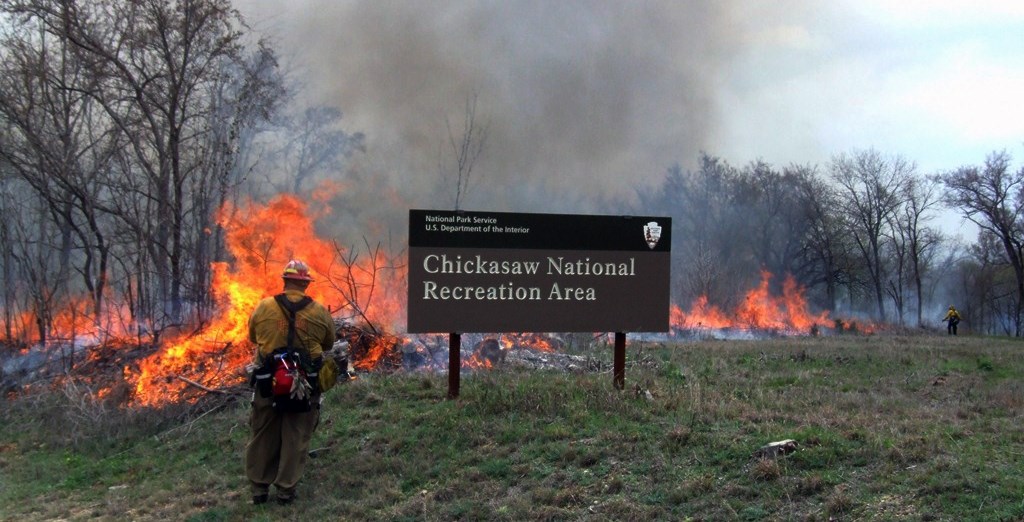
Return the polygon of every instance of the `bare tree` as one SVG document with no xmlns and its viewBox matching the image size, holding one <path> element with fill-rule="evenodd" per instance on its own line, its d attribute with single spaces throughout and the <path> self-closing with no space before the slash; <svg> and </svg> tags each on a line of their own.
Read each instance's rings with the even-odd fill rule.
<svg viewBox="0 0 1024 522">
<path fill-rule="evenodd" d="M 905 186 L 915 169 L 915 165 L 898 156 L 886 158 L 874 149 L 858 151 L 850 155 L 841 154 L 834 157 L 831 166 L 831 173 L 843 196 L 841 207 L 851 227 L 850 231 L 869 275 L 877 309 L 876 318 L 884 322 L 886 317 L 884 303 L 884 282 L 886 278 L 884 263 L 883 238 L 889 216 L 899 208 L 905 193 Z"/>
<path fill-rule="evenodd" d="M 205 85 L 217 81 L 223 62 L 238 59 L 241 20 L 226 0 L 200 0 L 171 4 L 160 0 L 118 1 L 79 4 L 49 0 L 12 1 L 9 8 L 16 14 L 30 16 L 40 21 L 49 33 L 67 42 L 92 76 L 94 87 L 84 92 L 102 106 L 108 116 L 122 132 L 138 169 L 148 180 L 145 195 L 154 201 L 152 240 L 146 244 L 156 269 L 159 294 L 166 314 L 172 318 L 180 318 L 186 254 L 185 221 L 192 200 L 186 191 L 190 179 L 201 166 L 202 156 L 190 153 L 195 148 L 201 148 L 206 136 L 201 126 L 209 105 L 202 97 Z"/>
<path fill-rule="evenodd" d="M 460 210 L 465 198 L 479 176 L 474 176 L 474 168 L 485 147 L 489 124 L 478 122 L 476 113 L 478 96 L 474 94 L 466 101 L 461 132 L 457 138 L 448 118 L 445 119 L 448 141 L 455 164 L 452 168 L 446 167 L 443 161 L 439 161 L 439 170 L 445 182 L 454 182 L 454 210 Z"/>
<path fill-rule="evenodd" d="M 278 133 L 284 134 L 283 146 L 272 153 L 272 160 L 280 170 L 290 174 L 290 184 L 280 188 L 299 194 L 310 179 L 314 179 L 318 174 L 336 175 L 343 168 L 343 160 L 349 158 L 357 151 L 365 151 L 365 136 L 360 132 L 349 134 L 340 127 L 342 112 L 334 107 L 324 106 L 306 107 L 298 117 L 287 120 Z"/>
<path fill-rule="evenodd" d="M 820 177 L 814 168 L 807 166 L 792 168 L 800 180 L 797 186 L 801 208 L 804 213 L 805 227 L 802 234 L 802 256 L 805 268 L 801 272 L 807 285 L 823 285 L 825 290 L 826 308 L 836 309 L 840 287 L 850 285 L 850 271 L 853 247 L 849 234 L 845 233 L 848 228 L 843 215 L 839 210 L 839 195 L 835 188 Z"/>
<path fill-rule="evenodd" d="M 211 217 L 238 175 L 234 159 L 252 124 L 275 110 L 280 89 L 273 52 L 262 43 L 250 59 L 243 54 L 243 21 L 227 0 L 199 0 L 171 3 L 160 0 L 115 0 L 81 3 L 52 0 L 3 0 L 3 10 L 24 23 L 36 23 L 54 39 L 63 43 L 72 62 L 82 69 L 84 81 L 65 90 L 100 108 L 123 145 L 113 161 L 118 170 L 106 185 L 117 204 L 111 209 L 123 229 L 118 237 L 137 241 L 136 247 L 120 250 L 136 259 L 119 262 L 138 278 L 129 290 L 140 300 L 134 311 L 145 314 L 149 323 L 177 322 L 182 316 L 183 298 L 200 303 L 208 285 L 210 252 L 217 253 L 218 235 L 211 235 Z"/>
<path fill-rule="evenodd" d="M 185 235 L 194 277 L 187 279 L 193 286 L 189 299 L 198 305 L 197 315 L 202 318 L 206 317 L 206 308 L 213 306 L 213 297 L 209 291 L 211 261 L 224 259 L 223 230 L 215 224 L 216 214 L 225 206 L 249 171 L 242 161 L 249 153 L 262 124 L 272 119 L 285 97 L 284 77 L 279 73 L 276 53 L 262 40 L 251 53 L 246 53 L 239 60 L 223 62 L 216 81 L 207 83 L 210 110 L 203 114 L 205 122 L 202 128 L 208 137 L 203 147 L 193 152 L 200 157 L 196 175 L 192 176 L 190 190 L 193 200 L 193 210 L 188 216 L 192 229 Z"/>
<path fill-rule="evenodd" d="M 943 260 L 944 274 L 944 290 L 952 301 L 959 303 L 957 307 L 962 317 L 962 323 L 966 323 L 971 331 L 982 334 L 1013 335 L 1013 324 L 1012 311 L 1016 296 L 1014 271 L 1006 262 L 1001 240 L 989 231 L 981 230 L 976 242 L 970 245 L 962 252 L 950 251 Z M 943 317 L 938 313 L 933 316 L 933 320 L 938 321 Z"/>
<path fill-rule="evenodd" d="M 934 213 L 940 201 L 938 194 L 937 181 L 933 178 L 911 177 L 905 188 L 904 202 L 892 224 L 899 230 L 894 236 L 898 235 L 906 238 L 907 256 L 908 267 L 916 301 L 917 325 L 923 328 L 923 311 L 925 300 L 924 279 L 931 272 L 934 258 L 943 241 L 941 232 L 926 225 L 936 217 Z"/>
<path fill-rule="evenodd" d="M 59 260 L 54 256 L 52 246 L 60 240 L 60 232 L 49 219 L 45 219 L 47 204 L 43 198 L 37 195 L 33 197 L 20 197 L 4 201 L 5 219 L 4 229 L 6 256 L 12 269 L 13 289 L 24 297 L 16 301 L 12 299 L 7 303 L 15 311 L 28 312 L 21 315 L 35 323 L 30 325 L 19 321 L 15 322 L 17 332 L 12 331 L 11 335 L 23 342 L 34 338 L 44 344 L 50 337 L 55 302 L 63 299 L 62 291 L 66 283 L 67 273 L 60 271 Z M 29 335 L 29 326 L 35 330 L 36 336 Z"/>
<path fill-rule="evenodd" d="M 801 277 L 805 268 L 802 257 L 804 233 L 808 226 L 808 214 L 804 206 L 808 203 L 799 189 L 809 171 L 799 167 L 790 167 L 779 171 L 760 160 L 739 172 L 731 204 L 747 223 L 750 230 L 750 241 L 751 253 L 761 266 L 774 274 L 788 274 Z"/>
<path fill-rule="evenodd" d="M 728 207 L 728 189 L 736 175 L 735 169 L 718 158 L 702 154 L 698 171 L 686 172 L 677 166 L 670 170 L 668 182 L 672 192 L 668 193 L 669 205 L 674 207 L 672 214 L 680 245 L 685 254 L 677 259 L 684 294 L 680 296 L 685 302 L 704 295 L 714 302 L 722 303 L 735 295 L 736 289 L 728 285 L 730 271 L 728 264 L 731 252 L 718 241 L 720 230 L 738 224 L 730 218 Z"/>
<path fill-rule="evenodd" d="M 3 285 L 2 296 L 3 326 L 4 324 L 3 339 L 10 341 L 14 339 L 14 324 L 16 301 L 16 286 L 14 256 L 10 246 L 13 240 L 12 228 L 8 219 L 2 219 L 0 223 L 0 244 L 9 246 L 0 250 L 0 279 Z M 12 215 L 15 198 L 14 180 L 8 175 L 9 169 L 0 161 L 0 214 L 5 216 Z M 0 140 L 0 148 L 4 147 L 4 142 Z"/>
<path fill-rule="evenodd" d="M 899 216 L 896 212 L 886 217 L 887 225 L 883 233 L 884 237 L 883 247 L 886 269 L 886 281 L 884 286 L 886 294 L 890 297 L 896 312 L 898 324 L 902 326 L 906 324 L 905 318 L 908 281 L 910 276 L 909 231 L 906 227 L 901 227 L 898 220 Z"/>
<path fill-rule="evenodd" d="M 245 175 L 237 159 L 252 137 L 252 128 L 276 111 L 284 91 L 273 50 L 262 41 L 250 55 L 242 44 L 244 24 L 227 0 L 195 0 L 172 3 L 156 0 L 107 0 L 95 2 L 70 2 L 58 0 L 0 0 L 0 9 L 6 17 L 2 48 L 5 59 L 0 65 L 0 117 L 4 126 L 0 160 L 45 202 L 37 231 L 8 226 L 4 234 L 43 246 L 45 264 L 35 263 L 18 250 L 3 260 L 5 273 L 55 266 L 56 273 L 42 276 L 50 285 L 61 281 L 53 296 L 79 291 L 67 284 L 67 273 L 77 272 L 94 303 L 93 313 L 99 318 L 107 286 L 114 283 L 124 296 L 140 330 L 154 333 L 182 318 L 183 302 L 188 302 L 201 321 L 208 298 L 211 260 L 223 258 L 222 239 L 213 217 Z"/>
<path fill-rule="evenodd" d="M 1010 309 L 1014 336 L 1022 336 L 1022 307 L 1024 303 L 1024 227 L 1024 168 L 1014 172 L 1010 169 L 1011 156 L 1005 151 L 992 153 L 987 157 L 983 166 L 966 166 L 942 175 L 941 179 L 948 191 L 943 198 L 946 204 L 959 211 L 964 218 L 976 224 L 982 231 L 996 237 L 1002 246 L 1006 261 L 1012 269 L 1015 281 L 1014 304 Z"/>
<path fill-rule="evenodd" d="M 22 255 L 18 251 L 27 252 L 29 248 L 22 241 L 24 227 L 23 218 L 31 214 L 25 212 L 24 199 L 23 194 L 28 190 L 23 181 L 14 178 L 6 164 L 0 160 L 0 200 L 0 215 L 5 216 L 0 222 L 0 241 L 6 247 L 0 250 L 0 262 L 2 262 L 3 286 L 3 302 L 4 340 L 13 345 L 24 340 L 20 338 L 27 326 L 20 322 L 23 317 L 20 312 L 28 308 L 27 296 L 28 290 L 23 283 L 25 278 L 22 272 Z"/>
<path fill-rule="evenodd" d="M 92 316 L 99 317 L 102 309 L 107 280 L 110 251 L 106 219 L 109 206 L 103 181 L 108 174 L 112 155 L 119 145 L 119 138 L 95 103 L 81 93 L 91 86 L 81 64 L 72 57 L 66 41 L 51 37 L 34 23 L 10 24 L 1 42 L 7 56 L 0 66 L 0 118 L 6 126 L 5 147 L 0 148 L 0 155 L 14 173 L 28 184 L 46 206 L 48 217 L 60 232 L 57 273 L 65 274 L 75 269 L 92 302 Z"/>
</svg>

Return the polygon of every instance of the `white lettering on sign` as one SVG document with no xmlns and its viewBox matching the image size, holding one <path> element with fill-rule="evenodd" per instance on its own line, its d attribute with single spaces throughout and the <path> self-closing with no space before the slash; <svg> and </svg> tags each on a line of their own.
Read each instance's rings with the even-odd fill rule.
<svg viewBox="0 0 1024 522">
<path fill-rule="evenodd" d="M 552 287 L 548 299 L 550 300 L 573 301 L 593 301 L 597 299 L 595 288 L 583 288 L 561 287 L 556 283 Z"/>
<path fill-rule="evenodd" d="M 453 259 L 445 255 L 437 255 L 431 254 L 424 258 L 423 267 L 426 272 L 432 274 L 479 274 L 502 275 L 534 275 L 539 271 L 540 262 L 535 261 L 488 260 L 479 255 L 464 260 L 460 254 Z"/>
<path fill-rule="evenodd" d="M 452 258 L 444 254 L 440 255 L 432 254 L 425 257 L 423 261 L 423 269 L 429 274 L 460 274 L 509 275 L 534 275 L 538 273 L 540 265 L 538 261 L 503 260 L 490 260 L 478 255 L 464 259 L 460 254 Z M 635 258 L 630 257 L 628 262 L 593 262 L 589 257 L 570 261 L 560 256 L 556 258 L 547 256 L 547 275 L 576 276 L 636 276 Z"/>
<path fill-rule="evenodd" d="M 451 300 L 460 301 L 464 300 L 487 301 L 495 301 L 514 300 L 518 301 L 541 300 L 541 289 L 536 287 L 517 287 L 511 282 L 497 286 L 468 286 L 464 285 L 448 286 L 439 286 L 435 281 L 424 281 L 423 300 L 435 300 L 446 301 Z"/>
<path fill-rule="evenodd" d="M 592 262 L 589 257 L 582 260 L 570 261 L 566 261 L 561 256 L 556 259 L 551 257 L 547 257 L 548 263 L 548 274 L 552 275 L 556 274 L 561 275 L 628 276 L 635 276 L 635 259 L 631 257 L 628 263 L 616 263 L 608 262 L 604 263 Z"/>
</svg>

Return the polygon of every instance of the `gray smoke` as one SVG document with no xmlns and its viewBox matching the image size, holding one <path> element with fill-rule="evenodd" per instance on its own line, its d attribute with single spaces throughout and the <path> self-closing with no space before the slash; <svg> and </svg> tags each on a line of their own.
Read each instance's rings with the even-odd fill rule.
<svg viewBox="0 0 1024 522">
<path fill-rule="evenodd" d="M 334 104 L 343 110 L 346 130 L 367 134 L 367 153 L 353 164 L 355 175 L 392 187 L 410 207 L 451 208 L 454 188 L 443 186 L 438 163 L 452 164 L 445 119 L 459 137 L 467 100 L 477 97 L 477 123 L 488 125 L 487 145 L 474 170 L 478 183 L 462 207 L 471 210 L 542 212 L 602 212 L 607 201 L 631 202 L 636 187 L 659 183 L 672 163 L 694 164 L 700 151 L 707 148 L 716 123 L 716 83 L 740 42 L 731 36 L 729 3 L 692 0 L 671 2 L 621 1 L 358 1 L 280 2 L 276 0 L 245 0 L 237 6 L 257 32 L 271 35 L 283 58 L 304 82 L 304 93 L 312 102 Z"/>
</svg>

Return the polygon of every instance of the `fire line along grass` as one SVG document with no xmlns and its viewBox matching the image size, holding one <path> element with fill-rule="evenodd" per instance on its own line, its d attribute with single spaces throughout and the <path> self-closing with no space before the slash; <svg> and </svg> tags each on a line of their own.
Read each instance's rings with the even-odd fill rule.
<svg viewBox="0 0 1024 522">
<path fill-rule="evenodd" d="M 248 411 L 246 396 L 212 394 L 196 403 L 118 408 L 69 381 L 39 393 L 7 398 L 0 419 L 0 520 L 266 520 L 291 519 L 369 520 L 1015 520 L 1024 517 L 1024 367 L 1019 340 L 960 336 L 882 334 L 686 342 L 629 342 L 627 381 L 621 392 L 611 386 L 608 344 L 568 343 L 563 350 L 592 362 L 569 369 L 522 369 L 511 356 L 487 371 L 468 373 L 459 400 L 447 400 L 444 373 L 367 373 L 327 394 L 298 501 L 290 506 L 251 506 L 241 464 Z"/>
</svg>

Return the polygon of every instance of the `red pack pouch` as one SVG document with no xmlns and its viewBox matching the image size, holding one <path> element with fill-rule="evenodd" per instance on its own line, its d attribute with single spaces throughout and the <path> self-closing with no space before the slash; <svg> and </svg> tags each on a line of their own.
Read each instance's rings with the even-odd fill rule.
<svg viewBox="0 0 1024 522">
<path fill-rule="evenodd" d="M 274 396 L 289 395 L 293 385 L 294 379 L 294 373 L 290 364 L 286 358 L 280 355 L 274 355 L 275 367 L 273 375 L 272 393 Z"/>
</svg>

